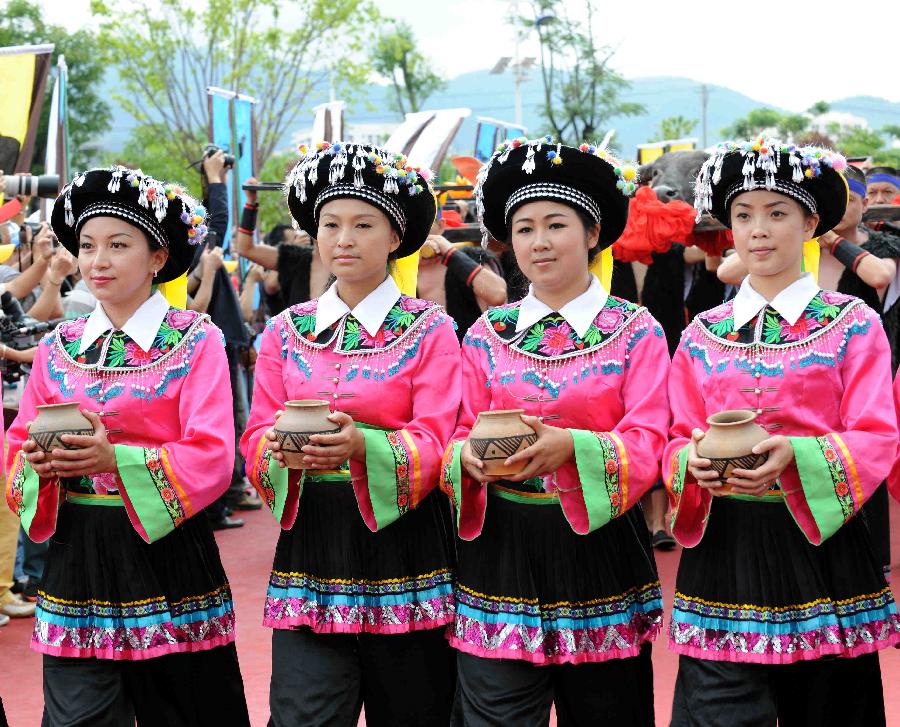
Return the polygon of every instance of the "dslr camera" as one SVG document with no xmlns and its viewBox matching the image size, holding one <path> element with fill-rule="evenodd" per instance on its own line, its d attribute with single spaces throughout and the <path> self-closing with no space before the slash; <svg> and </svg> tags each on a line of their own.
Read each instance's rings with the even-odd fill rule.
<svg viewBox="0 0 900 727">
<path fill-rule="evenodd" d="M 59 175 L 43 175 L 39 176 L 27 175 L 3 175 L 0 170 L 0 198 L 10 199 L 18 195 L 46 198 L 54 198 L 59 194 L 60 180 Z"/>
</svg>

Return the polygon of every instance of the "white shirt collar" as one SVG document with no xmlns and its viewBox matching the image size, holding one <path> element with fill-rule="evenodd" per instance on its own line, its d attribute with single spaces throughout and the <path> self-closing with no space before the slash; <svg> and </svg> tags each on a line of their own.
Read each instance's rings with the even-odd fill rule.
<svg viewBox="0 0 900 727">
<path fill-rule="evenodd" d="M 370 336 L 375 336 L 382 325 L 387 315 L 401 296 L 401 292 L 391 276 L 387 276 L 383 282 L 352 309 L 338 296 L 336 283 L 332 285 L 318 298 L 314 333 L 315 337 L 348 313 L 352 313 Z"/>
<path fill-rule="evenodd" d="M 587 290 L 564 305 L 558 312 L 569 324 L 579 337 L 583 338 L 593 321 L 606 304 L 609 295 L 595 276 L 591 275 L 591 281 Z M 521 301 L 516 327 L 517 333 L 529 328 L 546 316 L 554 312 L 548 305 L 536 298 L 531 284 L 528 293 Z"/>
<path fill-rule="evenodd" d="M 160 327 L 169 310 L 169 303 L 160 292 L 156 291 L 137 309 L 123 326 L 121 330 L 128 336 L 137 343 L 144 352 L 149 352 Z M 98 337 L 115 328 L 103 308 L 102 304 L 98 304 L 89 316 L 85 325 L 79 348 L 79 353 L 83 353 Z"/>
<path fill-rule="evenodd" d="M 811 273 L 805 273 L 797 280 L 777 294 L 772 301 L 768 301 L 750 285 L 748 275 L 744 280 L 733 302 L 734 329 L 737 330 L 748 323 L 767 305 L 771 306 L 791 325 L 795 324 L 811 301 L 820 290 Z"/>
</svg>

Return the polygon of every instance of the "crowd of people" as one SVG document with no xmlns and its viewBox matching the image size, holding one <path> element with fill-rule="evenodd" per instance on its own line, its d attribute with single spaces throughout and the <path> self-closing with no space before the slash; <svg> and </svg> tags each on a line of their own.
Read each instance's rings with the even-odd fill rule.
<svg viewBox="0 0 900 727">
<path fill-rule="evenodd" d="M 221 151 L 203 159 L 207 197 L 198 203 L 179 186 L 121 167 L 81 172 L 53 203 L 49 225 L 26 222 L 30 199 L 19 198 L 0 208 L 0 290 L 23 308 L 16 326 L 53 329 L 37 343 L 3 343 L 0 358 L 31 373 L 5 379 L 7 503 L 0 520 L 0 619 L 35 618 L 32 647 L 43 655 L 44 725 L 243 725 L 249 720 L 235 640 L 234 604 L 212 530 L 242 527 L 241 510 L 269 508 L 280 526 L 262 620 L 272 630 L 271 725 L 356 725 L 362 707 L 369 725 L 547 725 L 554 704 L 559 725 L 655 725 L 651 646 L 663 627 L 663 599 L 653 551 L 683 545 L 667 643 L 680 657 L 671 725 L 885 725 L 879 650 L 900 644 L 900 620 L 889 583 L 888 489 L 900 498 L 898 417 L 891 382 L 900 358 L 900 229 L 889 222 L 862 223 L 868 205 L 898 202 L 900 174 L 884 166 L 862 171 L 831 150 L 762 139 L 718 144 L 696 175 L 693 205 L 731 231 L 734 246 L 724 254 L 676 244 L 647 267 L 613 260 L 611 249 L 626 228 L 638 171 L 595 145 L 566 146 L 545 138 L 506 141 L 482 168 L 470 201 L 436 195 L 429 173 L 392 151 L 346 141 L 303 147 L 286 180 L 285 224 L 259 231 L 257 192 L 248 189 L 239 224 L 228 240 L 228 169 Z M 766 435 L 742 456 L 701 456 L 709 418 L 721 412 L 758 424 Z M 299 437 L 278 428 L 287 401 L 327 401 L 329 425 Z M 47 405 L 79 403 L 85 431 L 32 436 L 30 426 Z M 515 412 L 513 430 L 484 435 L 482 412 Z M 174 306 L 174 283 L 186 275 L 187 299 Z M 251 263 L 243 276 L 227 259 L 225 249 Z"/>
</svg>

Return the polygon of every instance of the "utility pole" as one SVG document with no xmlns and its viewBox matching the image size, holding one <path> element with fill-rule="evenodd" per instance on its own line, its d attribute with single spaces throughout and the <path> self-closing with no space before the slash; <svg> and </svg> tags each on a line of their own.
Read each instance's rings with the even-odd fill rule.
<svg viewBox="0 0 900 727">
<path fill-rule="evenodd" d="M 709 88 L 707 84 L 703 83 L 700 88 L 701 104 L 701 115 L 702 137 L 702 148 L 706 149 L 708 144 L 707 135 L 707 113 L 709 97 Z"/>
</svg>

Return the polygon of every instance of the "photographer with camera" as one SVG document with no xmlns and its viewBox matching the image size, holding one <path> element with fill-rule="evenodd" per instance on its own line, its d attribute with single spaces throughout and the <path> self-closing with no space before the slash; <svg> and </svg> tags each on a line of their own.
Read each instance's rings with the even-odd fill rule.
<svg viewBox="0 0 900 727">
<path fill-rule="evenodd" d="M 230 278 L 222 264 L 222 248 L 228 223 L 229 211 L 227 176 L 235 161 L 233 156 L 211 144 L 205 148 L 201 165 L 209 231 L 207 248 L 210 253 L 202 255 L 193 268 L 188 279 L 188 293 L 194 297 L 188 307 L 204 305 L 212 320 L 223 332 L 233 395 L 233 411 L 235 423 L 235 442 L 239 441 L 246 419 L 243 391 L 247 391 L 246 374 L 241 364 L 250 345 L 250 338 L 241 316 L 240 304 Z M 259 509 L 262 503 L 260 499 L 250 492 L 251 488 L 244 475 L 244 460 L 237 448 L 230 489 L 206 510 L 214 529 L 230 529 L 244 526 L 243 520 L 232 516 L 235 509 Z M 210 298 L 205 300 L 207 290 Z"/>
</svg>

